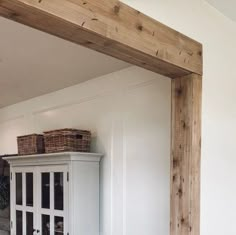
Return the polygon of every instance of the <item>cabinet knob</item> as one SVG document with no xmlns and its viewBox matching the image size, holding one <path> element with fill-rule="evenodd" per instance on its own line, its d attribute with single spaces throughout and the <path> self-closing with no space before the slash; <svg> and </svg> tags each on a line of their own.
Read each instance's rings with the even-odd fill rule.
<svg viewBox="0 0 236 235">
<path fill-rule="evenodd" d="M 33 234 L 34 232 L 38 233 L 41 231 L 39 230 L 33 229 Z"/>
</svg>

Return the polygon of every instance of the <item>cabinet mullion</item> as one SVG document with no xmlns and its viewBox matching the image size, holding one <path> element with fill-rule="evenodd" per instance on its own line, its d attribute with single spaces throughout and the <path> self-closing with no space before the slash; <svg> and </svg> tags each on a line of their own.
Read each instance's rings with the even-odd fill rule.
<svg viewBox="0 0 236 235">
<path fill-rule="evenodd" d="M 54 173 L 52 172 L 50 172 L 50 226 L 51 234 L 49 235 L 53 235 L 54 233 L 54 212 L 53 214 L 54 208 Z"/>
<path fill-rule="evenodd" d="M 34 186 L 33 184 L 34 190 L 34 206 L 35 210 L 34 219 L 34 229 L 42 231 L 41 230 L 40 219 L 39 208 L 41 204 L 40 200 L 41 198 L 41 193 L 40 195 L 41 189 L 40 190 L 41 185 L 41 181 L 39 172 L 39 168 L 37 167 L 35 167 L 34 176 Z"/>
</svg>

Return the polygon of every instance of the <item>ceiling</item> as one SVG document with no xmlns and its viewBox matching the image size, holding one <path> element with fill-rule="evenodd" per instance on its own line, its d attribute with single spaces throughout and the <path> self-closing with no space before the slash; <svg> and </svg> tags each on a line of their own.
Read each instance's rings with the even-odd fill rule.
<svg viewBox="0 0 236 235">
<path fill-rule="evenodd" d="M 221 12 L 226 16 L 234 21 L 236 21 L 236 0 L 207 0 L 207 2 L 208 2 L 217 9 Z"/>
<path fill-rule="evenodd" d="M 131 66 L 124 62 L 77 45 L 47 34 L 28 27 L 8 20 L 0 17 L 0 36 L 1 34 L 0 45 L 0 108 L 38 96 L 80 83 L 93 78 L 100 76 Z"/>
</svg>

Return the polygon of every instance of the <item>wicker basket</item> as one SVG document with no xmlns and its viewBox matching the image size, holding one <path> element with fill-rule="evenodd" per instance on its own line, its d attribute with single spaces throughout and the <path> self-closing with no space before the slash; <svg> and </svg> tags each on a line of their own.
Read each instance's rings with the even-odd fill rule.
<svg viewBox="0 0 236 235">
<path fill-rule="evenodd" d="M 18 149 L 18 154 L 21 155 L 25 155 L 38 154 L 45 153 L 44 140 L 44 139 L 43 135 L 33 134 L 30 135 L 22 136 L 17 137 Z"/>
<path fill-rule="evenodd" d="M 70 152 L 89 152 L 90 150 L 91 137 L 91 133 L 92 132 L 88 131 L 73 129 L 60 129 L 62 130 L 57 130 L 44 132 L 45 147 L 46 153 L 51 153 L 67 151 Z"/>
</svg>

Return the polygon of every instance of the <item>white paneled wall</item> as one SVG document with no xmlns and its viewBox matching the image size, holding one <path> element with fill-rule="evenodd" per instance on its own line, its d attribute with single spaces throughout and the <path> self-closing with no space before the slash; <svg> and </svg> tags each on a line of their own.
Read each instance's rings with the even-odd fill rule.
<svg viewBox="0 0 236 235">
<path fill-rule="evenodd" d="M 169 171 L 170 141 L 170 80 L 136 67 L 132 67 L 53 93 L 32 99 L 0 110 L 0 154 L 17 152 L 16 136 L 32 133 L 40 133 L 46 130 L 68 127 L 86 129 L 90 129 L 93 134 L 92 150 L 104 153 L 101 169 L 101 235 L 146 235 L 169 234 Z"/>
</svg>

